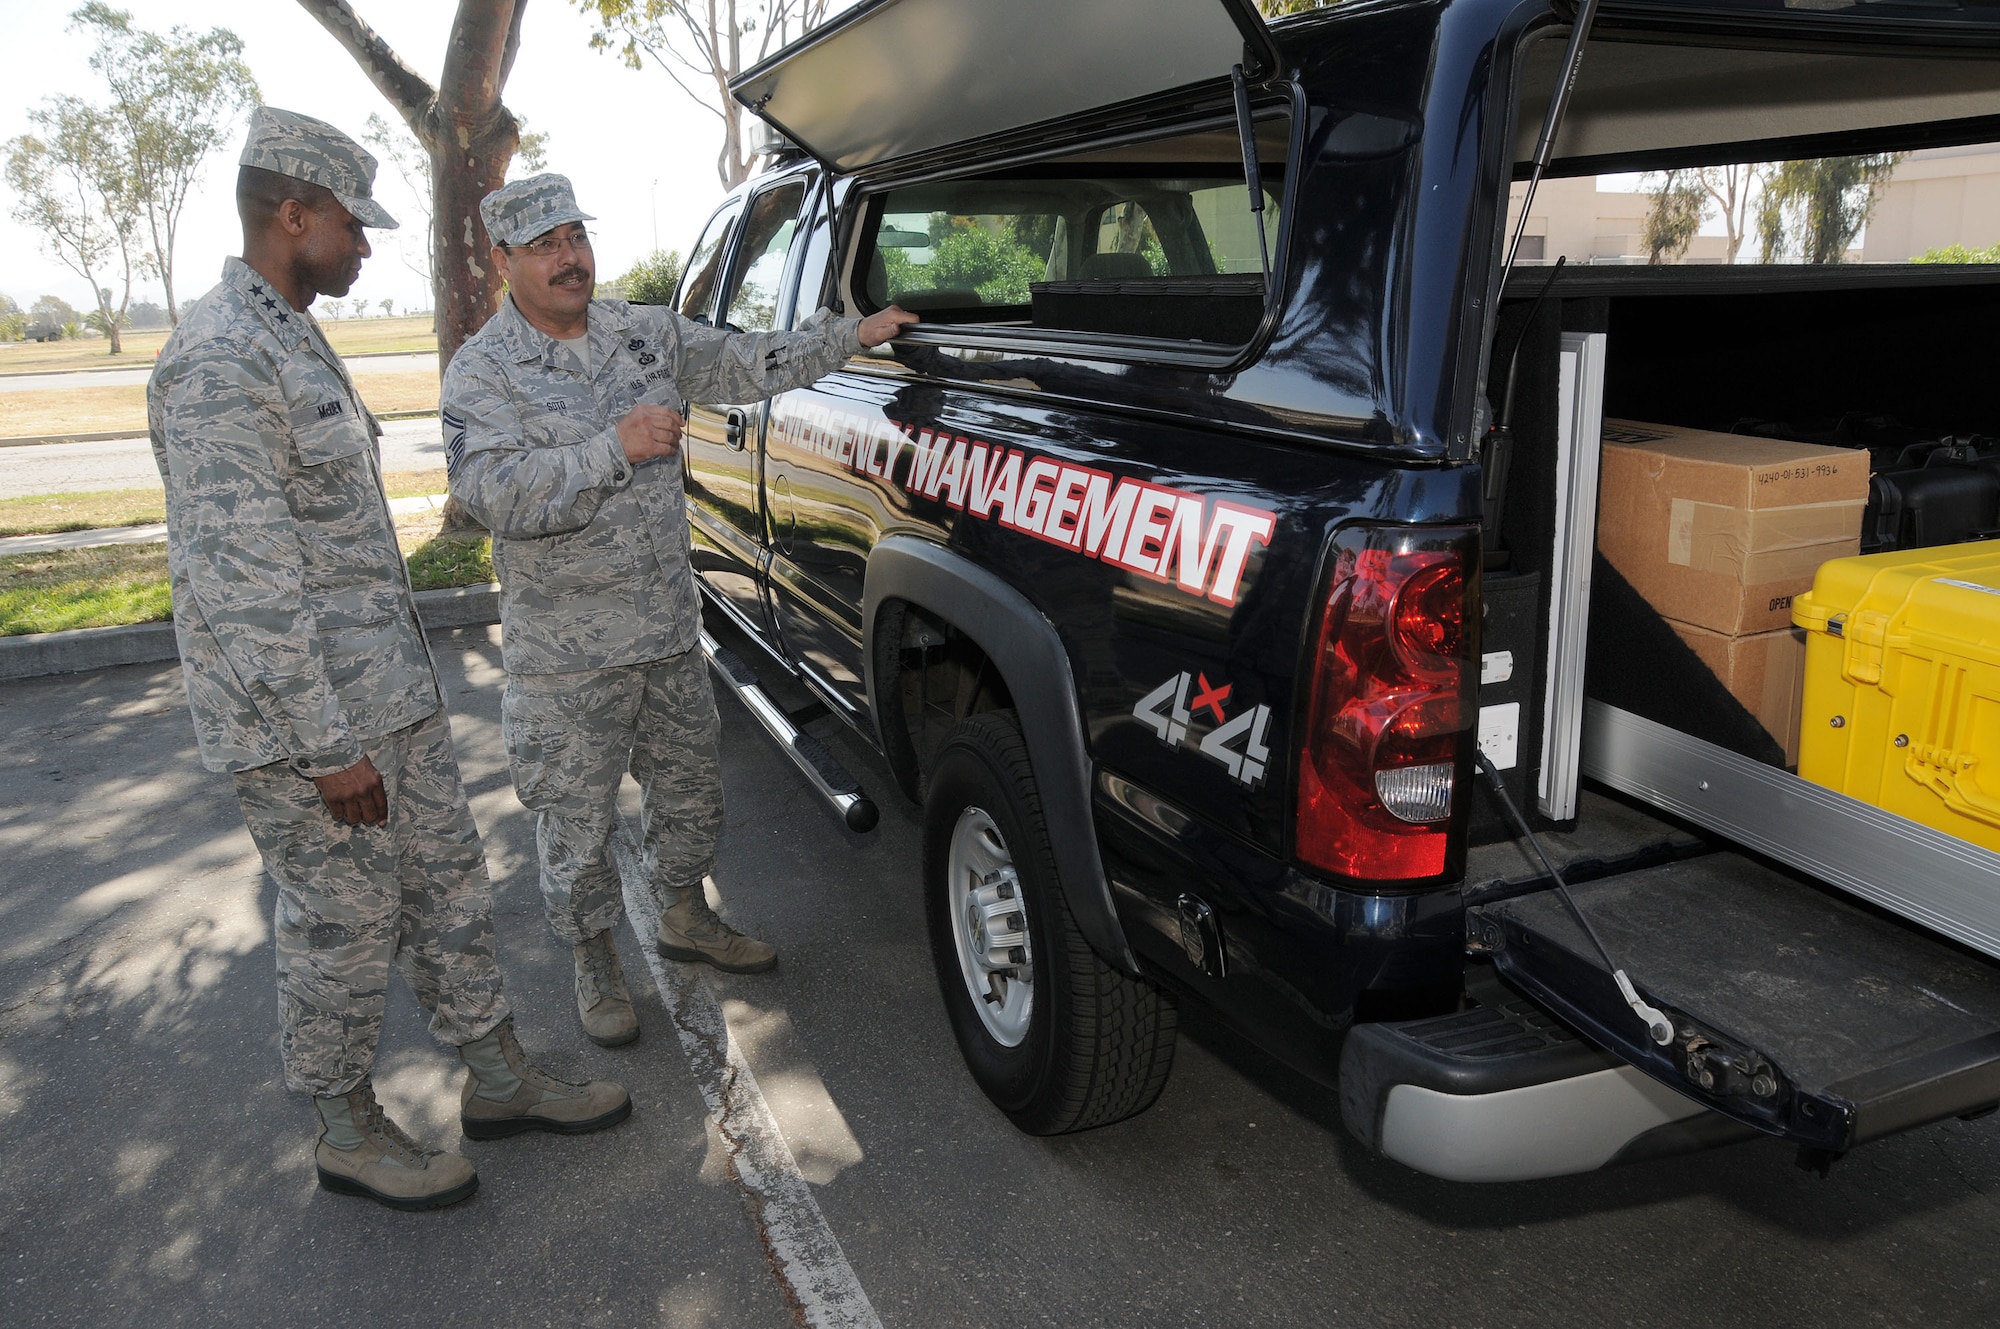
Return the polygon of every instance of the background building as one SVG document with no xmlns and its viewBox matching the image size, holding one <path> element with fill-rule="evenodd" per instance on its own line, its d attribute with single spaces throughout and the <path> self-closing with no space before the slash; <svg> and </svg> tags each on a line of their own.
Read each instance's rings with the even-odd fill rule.
<svg viewBox="0 0 2000 1329">
<path fill-rule="evenodd" d="M 1976 250 L 2000 244 L 2000 144 L 1921 150 L 1900 161 L 1884 188 L 1858 246 L 1847 251 L 1850 262 L 1905 262 L 1929 250 L 1957 244 Z M 1522 263 L 1551 263 L 1565 255 L 1571 264 L 1644 264 L 1648 259 L 1643 237 L 1651 196 L 1636 190 L 1637 176 L 1545 179 L 1538 187 L 1522 242 Z M 1698 234 L 1679 263 L 1719 263 L 1727 261 L 1727 239 L 1721 234 Z M 1758 245 L 1753 226 L 1740 251 L 1739 261 L 1756 261 Z M 1521 188 L 1516 185 L 1509 215 L 1509 228 L 1517 216 Z"/>
</svg>

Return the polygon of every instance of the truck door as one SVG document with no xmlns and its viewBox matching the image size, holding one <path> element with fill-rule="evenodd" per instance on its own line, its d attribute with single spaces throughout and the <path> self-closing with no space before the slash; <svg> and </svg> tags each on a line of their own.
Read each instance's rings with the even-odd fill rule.
<svg viewBox="0 0 2000 1329">
<path fill-rule="evenodd" d="M 761 402 L 691 402 L 686 430 L 690 509 L 697 569 L 749 629 L 771 636 L 761 586 L 769 539 L 763 490 L 765 404 Z M 720 325 L 737 332 L 768 332 L 779 326 L 786 274 L 808 182 L 803 176 L 773 183 L 749 199 L 719 294 Z"/>
<path fill-rule="evenodd" d="M 867 553 L 904 513 L 885 471 L 895 469 L 894 431 L 882 410 L 897 386 L 887 348 L 861 354 L 811 387 L 781 394 L 771 402 L 767 487 L 773 544 L 769 575 L 770 600 L 792 666 L 851 721 L 862 722 L 869 713 L 861 637 Z M 810 315 L 829 286 L 833 225 L 846 185 L 837 182 L 832 192 L 834 210 L 818 209 L 802 252 L 795 317 Z"/>
<path fill-rule="evenodd" d="M 729 403 L 690 402 L 682 451 L 688 470 L 688 524 L 694 572 L 754 629 L 767 630 L 758 590 L 758 568 L 762 554 L 762 501 L 758 495 L 758 442 L 751 414 Z M 696 246 L 680 291 L 680 315 L 714 327 L 726 322 L 735 283 L 727 280 L 732 256 L 744 248 L 740 241 L 747 209 L 736 199 L 714 215 Z"/>
</svg>

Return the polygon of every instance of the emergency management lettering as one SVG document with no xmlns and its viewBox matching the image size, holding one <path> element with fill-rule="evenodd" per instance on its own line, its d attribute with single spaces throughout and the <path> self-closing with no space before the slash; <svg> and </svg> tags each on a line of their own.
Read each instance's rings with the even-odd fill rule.
<svg viewBox="0 0 2000 1329">
<path fill-rule="evenodd" d="M 788 444 L 972 515 L 1229 606 L 1235 604 L 1252 548 L 1268 545 L 1276 523 L 1272 512 L 1129 478 L 952 433 L 811 405 L 779 416 L 774 434 Z M 909 459 L 898 480 L 896 473 L 905 454 Z"/>
</svg>

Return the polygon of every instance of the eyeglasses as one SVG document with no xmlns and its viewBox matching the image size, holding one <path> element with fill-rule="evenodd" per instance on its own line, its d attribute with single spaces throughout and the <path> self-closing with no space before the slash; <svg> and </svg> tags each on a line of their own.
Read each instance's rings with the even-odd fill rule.
<svg viewBox="0 0 2000 1329">
<path fill-rule="evenodd" d="M 591 242 L 587 232 L 580 229 L 565 237 L 558 237 L 545 235 L 525 244 L 505 246 L 510 249 L 528 251 L 541 258 L 552 257 L 562 250 L 566 244 L 575 252 L 580 254 L 591 252 Z"/>
</svg>

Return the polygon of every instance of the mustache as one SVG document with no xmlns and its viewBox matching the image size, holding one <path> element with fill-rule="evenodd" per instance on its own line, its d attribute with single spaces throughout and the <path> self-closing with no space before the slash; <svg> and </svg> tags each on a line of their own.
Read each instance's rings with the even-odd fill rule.
<svg viewBox="0 0 2000 1329">
<path fill-rule="evenodd" d="M 587 280 L 589 275 L 586 269 L 579 265 L 571 264 L 558 271 L 549 279 L 552 286 L 573 277 L 581 277 Z"/>
</svg>

